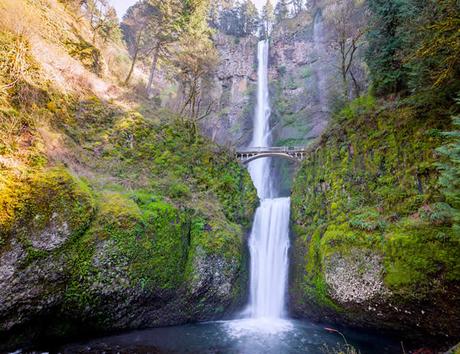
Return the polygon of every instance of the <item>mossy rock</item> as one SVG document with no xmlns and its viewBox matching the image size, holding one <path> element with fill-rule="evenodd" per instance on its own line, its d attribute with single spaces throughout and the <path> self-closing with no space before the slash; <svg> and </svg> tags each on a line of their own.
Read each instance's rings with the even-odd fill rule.
<svg viewBox="0 0 460 354">
<path fill-rule="evenodd" d="M 440 136 L 431 132 L 445 130 L 449 123 L 408 105 L 380 107 L 372 97 L 361 97 L 342 110 L 299 169 L 294 182 L 292 197 L 292 213 L 294 240 L 291 279 L 291 306 L 297 314 L 350 323 L 357 326 L 406 330 L 416 326 L 419 330 L 413 333 L 441 336 L 458 334 L 460 314 L 458 255 L 460 251 L 460 241 L 450 218 L 446 216 L 445 199 L 439 191 L 436 148 L 441 144 Z"/>
<path fill-rule="evenodd" d="M 2 185 L 1 190 L 3 199 L 1 217 L 3 237 L 16 239 L 31 251 L 51 251 L 60 247 L 71 238 L 82 234 L 89 225 L 94 213 L 95 203 L 90 189 L 84 182 L 70 174 L 65 168 L 55 168 L 33 173 L 22 179 L 9 178 L 6 183 Z"/>
</svg>

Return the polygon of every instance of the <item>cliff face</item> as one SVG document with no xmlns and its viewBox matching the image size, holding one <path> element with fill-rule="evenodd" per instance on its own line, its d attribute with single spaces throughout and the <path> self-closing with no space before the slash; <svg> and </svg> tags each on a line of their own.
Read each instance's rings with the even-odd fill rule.
<svg viewBox="0 0 460 354">
<path fill-rule="evenodd" d="M 325 49 L 324 34 L 324 27 L 321 21 L 316 21 L 310 13 L 304 12 L 294 18 L 282 21 L 274 27 L 270 56 L 270 88 L 272 107 L 272 113 L 273 139 L 274 145 L 306 145 L 311 140 L 319 136 L 326 126 L 328 118 L 328 99 L 330 91 L 325 84 L 335 78 L 330 70 L 326 70 L 328 64 Z"/>
<path fill-rule="evenodd" d="M 458 252 L 460 244 L 448 212 L 449 208 L 439 190 L 435 148 L 441 144 L 441 138 L 437 131 L 448 129 L 450 120 L 407 106 L 394 107 L 388 104 L 383 108 L 371 97 L 363 97 L 343 110 L 302 165 L 295 178 L 292 196 L 293 247 L 290 285 L 291 307 L 294 314 L 347 323 L 358 326 L 406 331 L 407 336 L 431 336 L 444 337 L 446 341 L 458 340 L 460 313 Z"/>
<path fill-rule="evenodd" d="M 215 112 L 202 123 L 203 132 L 213 140 L 221 144 L 228 145 L 244 146 L 249 144 L 252 137 L 252 121 L 256 100 L 255 96 L 257 81 L 257 38 L 253 36 L 238 38 L 219 33 L 214 36 L 214 41 L 219 53 L 220 60 L 214 80 L 207 89 L 204 94 L 209 102 L 213 104 Z"/>
<path fill-rule="evenodd" d="M 292 19 L 287 19 L 275 24 L 270 41 L 269 66 L 270 97 L 272 111 L 271 120 L 273 145 L 305 145 L 321 134 L 327 123 L 332 104 L 332 98 L 339 89 L 334 64 L 335 54 L 327 50 L 327 41 L 331 34 L 321 15 L 321 11 L 312 13 L 304 12 Z M 220 54 L 220 62 L 215 78 L 205 94 L 214 102 L 218 111 L 203 123 L 204 132 L 218 142 L 242 146 L 249 144 L 252 136 L 252 124 L 256 101 L 257 75 L 257 38 L 253 36 L 238 38 L 218 33 L 213 39 Z"/>
<path fill-rule="evenodd" d="M 269 64 L 269 78 L 270 86 L 272 141 L 273 145 L 284 146 L 307 145 L 321 134 L 327 124 L 334 98 L 340 89 L 334 64 L 336 59 L 334 53 L 328 51 L 328 42 L 331 32 L 321 14 L 321 10 L 310 12 L 303 12 L 294 18 L 285 20 L 275 24 L 270 41 Z M 238 38 L 217 33 L 214 40 L 220 54 L 220 63 L 214 79 L 206 89 L 204 95 L 207 101 L 214 103 L 215 112 L 202 122 L 203 132 L 217 142 L 235 146 L 247 146 L 251 143 L 253 121 L 256 102 L 257 76 L 257 37 Z M 278 171 L 281 193 L 289 193 L 293 171 L 291 164 L 282 161 L 274 160 L 274 171 Z"/>
<path fill-rule="evenodd" d="M 247 288 L 246 236 L 258 199 L 248 173 L 235 159 L 230 151 L 195 133 L 188 122 L 165 110 L 160 110 L 111 79 L 115 71 L 92 73 L 87 69 L 113 58 L 104 53 L 114 51 L 124 59 L 124 48 L 90 42 L 90 32 L 82 19 L 58 2 L 11 2 L 1 7 L 0 42 L 0 222 L 0 350 L 13 350 L 38 340 L 86 334 L 219 318 L 244 302 Z M 120 69 L 114 59 L 111 65 L 103 65 L 107 70 Z M 17 35 L 15 30 L 21 26 L 28 29 Z"/>
</svg>

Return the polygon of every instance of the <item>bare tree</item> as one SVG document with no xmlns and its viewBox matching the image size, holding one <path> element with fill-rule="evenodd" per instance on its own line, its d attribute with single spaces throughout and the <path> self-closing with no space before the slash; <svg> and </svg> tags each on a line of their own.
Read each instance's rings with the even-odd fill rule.
<svg viewBox="0 0 460 354">
<path fill-rule="evenodd" d="M 353 67 L 359 48 L 363 45 L 363 41 L 365 30 L 365 11 L 363 7 L 356 4 L 355 0 L 339 0 L 327 8 L 326 17 L 333 31 L 333 35 L 332 46 L 334 50 L 338 51 L 340 63 L 339 66 L 341 74 L 343 86 L 343 93 L 345 98 L 349 98 L 349 77 L 351 78 L 354 90 L 356 96 L 360 96 L 361 88 L 357 79 L 353 71 Z"/>
<path fill-rule="evenodd" d="M 180 115 L 189 117 L 191 124 L 193 133 L 196 134 L 198 130 L 198 122 L 206 117 L 212 112 L 213 106 L 213 102 L 204 102 L 202 94 L 202 89 L 204 81 L 211 78 L 218 63 L 218 55 L 211 41 L 205 37 L 199 38 L 189 35 L 184 37 L 181 43 L 181 49 L 177 56 L 178 78 L 182 85 L 183 99 L 183 103 L 180 111 Z"/>
</svg>

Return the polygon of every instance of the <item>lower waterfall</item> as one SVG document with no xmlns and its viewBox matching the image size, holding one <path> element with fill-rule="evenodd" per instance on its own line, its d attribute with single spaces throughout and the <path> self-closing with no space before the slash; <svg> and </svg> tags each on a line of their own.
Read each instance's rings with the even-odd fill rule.
<svg viewBox="0 0 460 354">
<path fill-rule="evenodd" d="M 251 273 L 250 295 L 249 312 L 252 318 L 279 318 L 283 317 L 285 310 L 285 295 L 287 279 L 289 238 L 288 239 L 289 229 L 290 198 L 278 198 L 276 199 L 266 199 L 262 201 L 260 206 L 256 212 L 252 233 L 250 239 L 249 246 L 251 258 L 250 275 Z"/>
</svg>

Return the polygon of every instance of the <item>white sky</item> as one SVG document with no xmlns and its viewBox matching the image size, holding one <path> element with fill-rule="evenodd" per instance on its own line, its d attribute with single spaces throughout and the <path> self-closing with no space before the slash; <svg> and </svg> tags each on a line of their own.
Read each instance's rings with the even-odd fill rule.
<svg viewBox="0 0 460 354">
<path fill-rule="evenodd" d="M 115 8 L 120 19 L 121 19 L 126 12 L 128 8 L 138 1 L 136 0 L 109 0 L 111 3 Z M 256 5 L 260 10 L 264 4 L 265 4 L 266 0 L 252 0 Z M 273 4 L 274 4 L 278 1 L 276 0 L 272 0 Z"/>
</svg>

